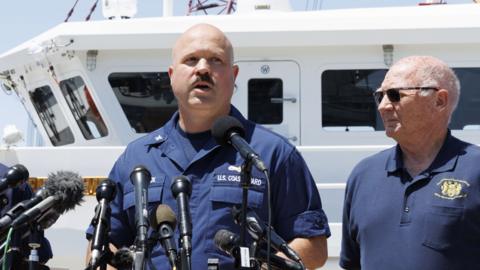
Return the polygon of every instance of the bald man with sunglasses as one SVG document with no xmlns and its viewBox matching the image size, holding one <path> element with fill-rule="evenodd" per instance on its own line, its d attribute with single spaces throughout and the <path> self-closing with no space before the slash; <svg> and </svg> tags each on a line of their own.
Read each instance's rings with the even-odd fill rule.
<svg viewBox="0 0 480 270">
<path fill-rule="evenodd" d="M 395 140 L 397 145 L 365 159 L 354 168 L 347 182 L 343 218 L 343 233 L 340 266 L 346 269 L 433 270 L 480 269 L 480 148 L 453 137 L 448 126 L 459 99 L 460 89 L 459 81 L 453 71 L 441 60 L 428 56 L 411 56 L 400 60 L 390 68 L 381 86 L 374 94 L 387 136 Z"/>
</svg>

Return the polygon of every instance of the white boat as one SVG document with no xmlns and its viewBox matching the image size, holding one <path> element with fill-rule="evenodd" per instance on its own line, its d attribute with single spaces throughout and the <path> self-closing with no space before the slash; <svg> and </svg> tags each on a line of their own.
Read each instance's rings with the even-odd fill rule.
<svg viewBox="0 0 480 270">
<path fill-rule="evenodd" d="M 176 108 L 169 86 L 167 70 L 171 61 L 170 50 L 175 40 L 182 32 L 195 23 L 204 22 L 216 25 L 226 33 L 235 46 L 235 61 L 240 67 L 233 103 L 245 116 L 287 137 L 303 154 L 316 180 L 333 234 L 328 240 L 329 258 L 326 269 L 340 269 L 337 265 L 340 248 L 342 207 L 345 182 L 353 166 L 363 158 L 395 144 L 386 137 L 371 94 L 379 85 L 391 63 L 407 55 L 431 55 L 441 58 L 454 68 L 462 83 L 462 97 L 451 124 L 452 133 L 460 139 L 480 145 L 480 5 L 471 4 L 352 9 L 293 12 L 275 10 L 273 1 L 256 2 L 237 14 L 213 16 L 182 16 L 64 23 L 0 55 L 0 76 L 3 87 L 17 94 L 36 126 L 45 146 L 39 147 L 6 147 L 0 149 L 0 159 L 8 164 L 22 163 L 28 168 L 32 177 L 41 179 L 56 170 L 74 170 L 85 176 L 88 190 L 93 193 L 97 182 L 106 176 L 117 157 L 128 142 L 160 126 Z M 83 233 L 92 218 L 96 199 L 89 195 L 82 206 L 60 218 L 46 233 L 52 243 L 55 257 L 48 265 L 58 268 L 82 269 L 86 244 Z"/>
</svg>

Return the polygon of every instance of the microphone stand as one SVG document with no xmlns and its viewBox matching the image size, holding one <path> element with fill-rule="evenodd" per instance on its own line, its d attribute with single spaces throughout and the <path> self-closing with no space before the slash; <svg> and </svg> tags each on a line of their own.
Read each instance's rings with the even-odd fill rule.
<svg viewBox="0 0 480 270">
<path fill-rule="evenodd" d="M 28 246 L 30 247 L 30 254 L 28 258 L 28 262 L 29 270 L 34 270 L 39 269 L 39 261 L 38 250 L 36 249 L 40 248 L 41 244 L 41 242 L 42 232 L 38 225 L 35 221 L 31 224 L 30 229 L 30 233 Z"/>
<path fill-rule="evenodd" d="M 251 158 L 249 158 L 244 160 L 244 162 L 241 167 L 241 176 L 242 198 L 242 207 L 241 220 L 240 243 L 241 247 L 246 247 L 246 239 L 247 227 L 246 223 L 248 203 L 248 193 L 251 182 L 251 172 L 253 163 Z M 240 269 L 251 269 L 251 267 L 240 267 Z M 239 260 L 242 260 L 241 255 Z"/>
<path fill-rule="evenodd" d="M 95 269 L 99 266 L 101 270 L 106 270 L 107 263 L 111 261 L 113 254 L 110 249 L 109 244 L 109 239 L 108 234 L 110 230 L 110 225 L 111 209 L 108 203 L 106 203 L 105 207 L 101 208 L 99 204 L 95 210 L 95 215 L 90 223 L 95 227 L 99 223 L 106 227 L 102 234 L 96 231 L 94 233 L 92 241 L 92 253 L 98 250 L 102 250 L 103 252 L 97 256 L 93 254 L 87 267 L 87 269 Z M 99 247 L 93 247 L 94 243 L 99 243 Z M 95 261 L 91 260 L 95 257 Z"/>
</svg>

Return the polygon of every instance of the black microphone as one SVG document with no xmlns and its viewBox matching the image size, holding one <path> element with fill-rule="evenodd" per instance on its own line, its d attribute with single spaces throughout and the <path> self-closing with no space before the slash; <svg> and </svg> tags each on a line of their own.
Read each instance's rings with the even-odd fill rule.
<svg viewBox="0 0 480 270">
<path fill-rule="evenodd" d="M 221 250 L 225 252 L 237 260 L 241 259 L 240 258 L 240 238 L 238 235 L 231 232 L 223 229 L 218 231 L 215 235 L 214 240 L 215 245 Z M 279 270 L 301 270 L 304 268 L 298 263 L 293 261 L 287 260 L 281 257 L 274 254 L 270 254 L 270 261 L 272 269 Z M 254 252 L 250 254 L 253 258 L 262 263 L 267 263 L 267 253 L 264 249 L 256 248 L 250 251 Z"/>
<path fill-rule="evenodd" d="M 153 229 L 158 232 L 158 239 L 160 240 L 161 244 L 164 249 L 167 256 L 172 269 L 176 269 L 177 261 L 177 252 L 176 245 L 174 241 L 174 230 L 176 226 L 177 221 L 176 220 L 175 214 L 171 208 L 167 205 L 161 204 L 157 207 L 156 211 L 151 213 L 150 218 L 150 224 Z"/>
<path fill-rule="evenodd" d="M 27 181 L 29 177 L 29 173 L 25 166 L 24 166 L 20 164 L 16 164 L 8 169 L 8 170 L 0 181 L 0 193 L 8 188 L 12 188 L 17 186 L 21 183 Z"/>
<path fill-rule="evenodd" d="M 48 191 L 43 187 L 37 191 L 31 199 L 22 201 L 18 203 L 14 206 L 6 213 L 0 219 L 0 234 L 2 234 L 8 230 L 13 220 L 17 218 L 21 214 L 27 210 L 31 208 L 49 196 Z M 45 181 L 49 181 L 48 179 Z"/>
<path fill-rule="evenodd" d="M 252 238 L 257 241 L 262 241 L 267 242 L 267 227 L 264 223 L 253 210 L 248 210 L 246 215 L 247 229 Z M 301 260 L 297 253 L 293 249 L 289 247 L 287 243 L 271 228 L 271 235 L 270 240 L 273 247 L 277 250 L 285 254 L 289 258 L 299 263 Z M 235 206 L 232 209 L 232 214 L 236 223 L 241 225 L 241 217 L 242 211 Z"/>
<path fill-rule="evenodd" d="M 115 198 L 116 194 L 116 186 L 115 182 L 109 179 L 104 179 L 97 187 L 96 192 L 96 196 L 98 203 L 95 209 L 95 215 L 91 223 L 94 227 L 91 249 L 91 257 L 90 261 L 91 269 L 96 269 L 100 261 L 101 257 L 104 253 L 108 247 L 108 233 L 110 229 L 110 223 L 111 209 L 109 203 Z"/>
<path fill-rule="evenodd" d="M 60 172 L 50 174 L 45 182 L 44 188 L 47 196 L 31 207 L 19 215 L 11 224 L 11 225 L 15 230 L 22 226 L 26 225 L 35 220 L 40 221 L 46 218 L 49 219 L 52 217 L 52 212 L 56 212 L 60 214 L 72 209 L 83 201 L 84 183 L 82 178 L 78 174 L 67 171 L 58 171 Z M 36 200 L 37 196 L 31 200 Z"/>
<path fill-rule="evenodd" d="M 135 167 L 132 172 L 130 176 L 130 180 L 134 186 L 135 194 L 135 221 L 137 232 L 137 247 L 144 251 L 146 250 L 147 235 L 147 231 L 149 226 L 148 221 L 148 212 L 147 208 L 148 194 L 148 187 L 150 183 L 151 179 L 151 174 L 145 167 L 140 165 Z"/>
<path fill-rule="evenodd" d="M 122 247 L 115 252 L 111 260 L 110 264 L 118 270 L 130 270 L 132 269 L 133 261 L 134 256 L 129 248 L 123 247 Z"/>
<path fill-rule="evenodd" d="M 192 246 L 191 242 L 192 232 L 192 227 L 190 211 L 189 206 L 189 198 L 192 191 L 192 187 L 190 182 L 186 176 L 181 175 L 174 178 L 171 186 L 172 196 L 176 199 L 179 217 L 179 228 L 180 240 L 182 248 L 182 252 L 184 252 L 187 260 L 186 262 L 190 270 L 191 262 L 191 254 Z"/>
<path fill-rule="evenodd" d="M 222 251 L 226 253 L 234 259 L 235 270 L 236 268 L 237 270 L 240 266 L 241 257 L 240 252 L 240 240 L 239 236 L 225 229 L 220 229 L 222 230 L 217 231 L 214 237 L 214 244 Z"/>
<path fill-rule="evenodd" d="M 231 116 L 225 116 L 217 119 L 214 123 L 211 130 L 212 135 L 215 139 L 218 144 L 223 146 L 232 145 L 240 154 L 244 159 L 248 161 L 252 161 L 256 168 L 262 172 L 267 170 L 267 169 L 264 163 L 246 141 L 244 140 L 245 132 L 244 128 L 241 122 L 235 118 Z"/>
</svg>

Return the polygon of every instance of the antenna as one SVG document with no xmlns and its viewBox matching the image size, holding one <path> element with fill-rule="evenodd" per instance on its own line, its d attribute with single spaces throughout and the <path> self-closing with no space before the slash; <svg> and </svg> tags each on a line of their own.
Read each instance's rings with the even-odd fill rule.
<svg viewBox="0 0 480 270">
<path fill-rule="evenodd" d="M 195 15 L 201 13 L 205 15 L 209 14 L 208 12 L 213 10 L 217 15 L 224 14 L 230 14 L 234 12 L 236 8 L 236 0 L 221 0 L 217 1 L 209 0 L 188 0 L 188 6 L 187 15 Z"/>
</svg>

